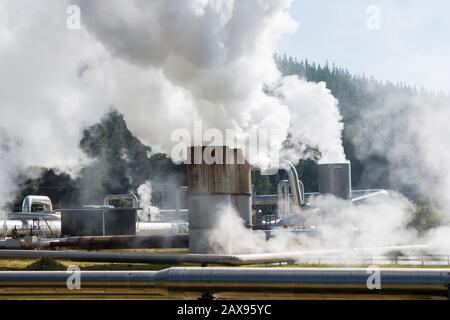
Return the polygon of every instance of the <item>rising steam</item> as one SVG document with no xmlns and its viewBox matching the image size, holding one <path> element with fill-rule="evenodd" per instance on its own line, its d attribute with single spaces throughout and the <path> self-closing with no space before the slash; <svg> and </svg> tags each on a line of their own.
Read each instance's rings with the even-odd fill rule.
<svg viewBox="0 0 450 320">
<path fill-rule="evenodd" d="M 121 0 L 78 0 L 81 10 L 82 30 L 67 30 L 66 25 L 66 7 L 75 1 L 47 0 L 45 5 L 32 0 L 5 0 L 0 2 L 0 167 L 0 206 L 14 194 L 14 177 L 31 166 L 55 167 L 73 171 L 86 160 L 78 148 L 82 128 L 97 122 L 111 105 L 124 114 L 131 131 L 144 142 L 169 154 L 174 143 L 171 139 L 172 131 L 181 128 L 192 130 L 195 120 L 202 120 L 206 128 L 231 129 L 244 133 L 260 129 L 277 129 L 279 133 L 271 148 L 283 149 L 283 156 L 295 162 L 307 155 L 306 146 L 316 147 L 322 155 L 322 161 L 345 161 L 341 137 L 343 127 L 336 100 L 324 84 L 313 84 L 295 77 L 282 77 L 273 59 L 277 42 L 283 34 L 294 31 L 297 25 L 288 13 L 292 0 L 130 0 L 125 3 Z M 398 96 L 384 102 L 384 107 L 366 115 L 363 127 L 357 136 L 360 157 L 369 156 L 374 150 L 387 156 L 396 173 L 392 180 L 417 183 L 422 192 L 427 192 L 449 222 L 450 198 L 449 110 L 447 101 L 417 101 Z M 401 197 L 396 197 L 391 202 L 354 208 L 334 199 L 322 201 L 323 213 L 320 222 L 325 231 L 324 246 L 375 245 L 413 241 L 416 235 L 408 231 L 410 203 Z M 263 245 L 272 250 L 291 247 L 291 239 L 280 238 L 267 242 L 263 239 L 250 240 L 247 233 L 242 233 L 231 208 L 224 208 L 224 227 L 236 233 L 217 244 L 230 251 L 229 242 L 239 239 L 244 251 Z M 405 123 L 391 122 L 389 115 L 398 99 L 411 105 Z M 449 243 L 448 229 L 442 228 L 438 232 L 427 235 L 427 239 Z M 355 235 L 353 228 L 355 224 L 365 233 Z M 148 186 L 143 186 L 140 193 L 149 194 Z M 403 135 L 395 135 L 400 124 Z"/>
<path fill-rule="evenodd" d="M 0 196 L 2 203 L 13 195 L 15 175 L 30 166 L 58 167 L 64 170 L 75 169 L 86 160 L 78 148 L 82 128 L 97 122 L 111 105 L 124 114 L 130 128 L 143 142 L 169 154 L 174 142 L 170 140 L 173 130 L 181 128 L 192 129 L 195 120 L 202 120 L 206 128 L 233 129 L 243 133 L 258 129 L 279 130 L 275 141 L 271 141 L 272 148 L 281 149 L 283 142 L 291 132 L 294 149 L 299 139 L 316 147 L 325 155 L 344 158 L 340 141 L 342 125 L 335 100 L 322 84 L 307 83 L 294 77 L 282 78 L 273 60 L 274 50 L 278 40 L 284 33 L 294 31 L 297 26 L 288 13 L 292 0 L 201 1 L 197 0 L 168 1 L 164 0 L 145 1 L 141 0 L 127 1 L 126 7 L 121 0 L 97 1 L 78 0 L 81 10 L 81 30 L 66 29 L 67 8 L 73 1 L 50 0 L 44 5 L 28 0 L 19 2 L 8 0 L 0 3 L 0 62 L 1 66 L 0 117 L 7 120 L 0 124 L 1 157 Z M 302 153 L 288 149 L 289 159 L 298 159 Z M 323 128 L 317 131 L 318 122 Z"/>
<path fill-rule="evenodd" d="M 225 134 L 226 129 L 233 129 L 244 134 L 257 129 L 277 129 L 280 133 L 272 143 L 272 148 L 280 149 L 289 132 L 293 141 L 316 147 L 326 156 L 335 160 L 344 159 L 341 138 L 342 124 L 336 101 L 323 84 L 308 83 L 295 77 L 283 78 L 277 68 L 273 58 L 277 41 L 285 33 L 295 30 L 296 24 L 289 15 L 290 0 L 204 1 L 187 0 L 183 1 L 128 1 L 126 15 L 123 11 L 122 1 L 101 2 L 95 1 L 80 1 L 88 28 L 112 55 L 133 68 L 144 69 L 145 78 L 136 78 L 137 83 L 132 83 L 133 91 L 118 77 L 114 79 L 120 92 L 115 103 L 126 116 L 128 124 L 141 139 L 153 145 L 160 145 L 168 154 L 173 144 L 169 139 L 174 130 L 181 127 L 191 129 L 195 120 L 202 120 L 206 128 L 215 128 Z M 165 96 L 155 99 L 152 93 L 146 93 L 157 84 L 164 88 Z M 291 159 L 298 161 L 303 152 L 287 150 Z M 158 123 L 147 124 L 145 119 L 151 120 L 158 116 Z M 130 77 L 126 77 L 125 81 L 130 82 Z M 322 130 L 316 130 L 320 124 Z"/>
<path fill-rule="evenodd" d="M 152 190 L 153 190 L 151 181 L 146 181 L 146 182 L 138 187 L 137 192 L 138 193 L 140 202 L 139 203 L 139 207 L 143 209 L 139 211 L 139 217 L 141 221 L 150 221 L 151 219 L 151 215 L 154 214 L 159 214 L 159 209 L 156 207 L 152 206 Z"/>
</svg>

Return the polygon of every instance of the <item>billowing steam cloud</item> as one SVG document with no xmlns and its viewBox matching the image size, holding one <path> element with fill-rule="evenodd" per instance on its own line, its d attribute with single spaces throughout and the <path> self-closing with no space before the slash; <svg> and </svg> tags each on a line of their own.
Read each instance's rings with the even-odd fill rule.
<svg viewBox="0 0 450 320">
<path fill-rule="evenodd" d="M 433 244 L 440 247 L 446 246 L 450 248 L 450 235 L 448 226 L 450 222 L 450 146 L 449 142 L 450 130 L 448 123 L 450 116 L 450 98 L 442 95 L 424 94 L 419 96 L 406 93 L 389 94 L 383 101 L 376 102 L 371 112 L 366 113 L 362 120 L 365 126 L 360 126 L 354 137 L 358 157 L 364 160 L 373 155 L 381 155 L 386 157 L 390 175 L 389 182 L 393 188 L 402 189 L 407 189 L 420 195 L 426 199 L 434 210 L 439 213 L 442 227 L 437 230 L 432 230 L 425 238 Z M 369 171 L 368 180 L 376 181 L 383 172 Z"/>
<path fill-rule="evenodd" d="M 274 48 L 281 34 L 295 30 L 296 24 L 287 13 L 292 0 L 267 0 L 223 1 L 219 0 L 147 1 L 141 0 L 127 1 L 126 5 L 120 0 L 98 1 L 79 1 L 81 12 L 81 30 L 69 30 L 66 26 L 68 1 L 50 0 L 43 5 L 29 0 L 19 2 L 9 0 L 0 2 L 0 118 L 1 171 L 0 176 L 0 203 L 12 195 L 15 175 L 30 166 L 54 166 L 65 170 L 76 168 L 84 159 L 77 146 L 82 128 L 96 122 L 111 105 L 123 113 L 131 130 L 144 142 L 169 153 L 174 143 L 170 138 L 173 131 L 179 128 L 192 129 L 195 120 L 202 120 L 206 128 L 231 129 L 244 133 L 259 129 L 280 130 L 276 141 L 271 141 L 273 148 L 281 148 L 283 140 L 291 133 L 291 142 L 297 143 L 299 139 L 318 148 L 326 158 L 344 158 L 340 140 L 342 126 L 335 100 L 324 86 L 308 83 L 293 77 L 282 78 L 273 61 Z M 299 159 L 302 150 L 300 146 L 299 152 L 290 152 L 288 157 Z M 317 131 L 319 121 L 322 129 Z"/>
<path fill-rule="evenodd" d="M 139 213 L 139 217 L 141 221 L 149 221 L 151 217 L 152 214 L 157 215 L 159 214 L 159 209 L 156 207 L 152 206 L 152 185 L 151 181 L 146 181 L 146 182 L 138 187 L 137 191 L 139 198 L 140 202 L 139 205 L 142 209 Z"/>
<path fill-rule="evenodd" d="M 0 150 L 0 206 L 14 194 L 15 188 L 14 176 L 19 173 L 23 173 L 31 166 L 51 166 L 73 171 L 84 159 L 78 148 L 82 127 L 96 122 L 107 108 L 91 93 L 99 89 L 98 78 L 92 77 L 82 77 L 84 61 L 90 61 L 102 51 L 100 46 L 93 42 L 87 33 L 69 33 L 65 26 L 67 17 L 65 13 L 66 7 L 61 1 L 49 1 L 44 4 L 39 4 L 32 1 L 0 1 Z"/>
<path fill-rule="evenodd" d="M 202 120 L 205 128 L 233 129 L 244 134 L 258 129 L 278 130 L 279 134 L 271 147 L 283 149 L 283 156 L 295 162 L 305 154 L 307 145 L 318 148 L 322 155 L 322 161 L 345 161 L 341 138 L 342 124 L 336 100 L 322 84 L 309 83 L 296 77 L 282 77 L 273 60 L 274 49 L 278 40 L 284 33 L 293 31 L 297 25 L 288 14 L 291 0 L 132 0 L 78 0 L 81 10 L 81 30 L 69 30 L 66 26 L 68 1 L 48 0 L 43 4 L 33 0 L 2 0 L 0 7 L 0 206 L 14 194 L 15 174 L 23 173 L 31 166 L 50 166 L 72 171 L 85 161 L 78 147 L 82 128 L 98 121 L 111 105 L 123 113 L 130 128 L 143 142 L 169 153 L 174 144 L 170 137 L 175 129 L 183 128 L 193 131 L 194 120 Z M 359 156 L 364 159 L 375 153 L 386 155 L 394 173 L 391 181 L 416 187 L 423 193 L 427 193 L 447 220 L 450 207 L 450 154 L 448 146 L 450 110 L 448 100 L 438 98 L 422 101 L 406 96 L 396 95 L 384 101 L 364 117 L 362 126 L 355 137 Z M 386 203 L 371 203 L 357 208 L 332 198 L 321 202 L 322 215 L 316 217 L 324 235 L 319 246 L 346 247 L 411 243 L 417 235 L 406 227 L 411 219 L 411 205 L 405 199 L 397 196 Z M 274 250 L 292 248 L 292 237 L 279 237 L 267 242 L 259 236 L 253 238 L 241 224 L 231 208 L 224 208 L 222 227 L 227 230 L 212 237 L 223 250 L 231 252 L 236 249 L 231 242 L 238 239 L 237 251 Z M 444 227 L 424 237 L 436 243 L 450 243 L 448 228 Z M 141 197 L 149 202 L 150 187 L 147 183 L 140 188 Z M 401 112 L 404 117 L 392 117 Z"/>
<path fill-rule="evenodd" d="M 205 127 L 218 129 L 223 133 L 228 129 L 233 129 L 244 134 L 257 129 L 278 129 L 280 134 L 270 143 L 279 150 L 288 133 L 292 133 L 292 140 L 318 147 L 326 157 L 339 159 L 344 158 L 341 140 L 342 127 L 336 101 L 324 85 L 308 83 L 295 77 L 282 78 L 273 60 L 275 44 L 283 33 L 293 31 L 297 25 L 288 14 L 291 0 L 277 1 L 272 0 L 258 1 L 200 1 L 196 0 L 178 1 L 155 0 L 151 1 L 130 1 L 124 14 L 122 1 L 109 1 L 105 4 L 98 1 L 80 1 L 88 28 L 114 56 L 126 62 L 146 70 L 146 79 L 128 76 L 124 79 L 138 89 L 130 92 L 121 80 L 117 80 L 120 94 L 115 102 L 125 113 L 129 124 L 141 139 L 161 146 L 167 153 L 173 144 L 169 139 L 173 130 L 182 127 L 191 129 L 194 120 L 202 120 Z M 166 96 L 156 99 L 147 93 L 156 83 L 166 88 Z M 151 119 L 157 116 L 159 124 L 147 123 L 142 119 Z M 290 153 L 297 161 L 301 152 Z M 319 124 L 323 127 L 320 133 L 316 131 Z"/>
<path fill-rule="evenodd" d="M 346 255 L 350 254 L 349 258 L 356 258 L 360 255 L 353 249 L 362 248 L 367 248 L 366 253 L 376 252 L 380 254 L 390 252 L 389 246 L 405 246 L 424 243 L 429 239 L 420 238 L 415 230 L 407 226 L 413 220 L 414 209 L 411 203 L 404 197 L 393 192 L 386 201 L 369 200 L 365 203 L 357 206 L 352 204 L 347 201 L 330 196 L 323 196 L 314 211 L 304 211 L 303 215 L 298 217 L 297 221 L 301 220 L 304 225 L 314 228 L 309 233 L 305 232 L 298 234 L 291 232 L 285 232 L 281 229 L 276 229 L 271 238 L 267 239 L 264 233 L 259 231 L 250 232 L 245 228 L 244 223 L 232 207 L 224 207 L 220 209 L 220 219 L 209 237 L 209 244 L 214 251 L 219 253 L 236 254 L 262 252 L 299 251 L 323 249 L 321 250 L 343 250 Z M 433 237 L 443 240 L 443 229 Z"/>
<path fill-rule="evenodd" d="M 450 118 L 450 99 L 445 96 L 421 95 L 413 95 L 406 93 L 388 94 L 384 101 L 376 102 L 371 112 L 364 113 L 362 121 L 364 126 L 358 126 L 359 130 L 355 131 L 354 139 L 358 156 L 363 160 L 372 155 L 382 155 L 386 157 L 391 170 L 390 183 L 394 188 L 407 189 L 425 195 L 444 211 L 450 211 L 450 194 L 445 190 L 450 190 L 450 155 L 448 138 L 450 134 L 450 128 L 447 123 Z M 378 179 L 377 172 L 371 172 L 372 176 L 368 176 L 373 180 Z M 378 131 L 377 128 L 384 128 Z"/>
</svg>

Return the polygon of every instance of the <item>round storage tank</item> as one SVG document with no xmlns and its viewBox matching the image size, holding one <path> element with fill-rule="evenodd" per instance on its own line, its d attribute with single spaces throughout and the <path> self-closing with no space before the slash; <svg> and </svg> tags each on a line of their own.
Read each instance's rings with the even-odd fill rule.
<svg viewBox="0 0 450 320">
<path fill-rule="evenodd" d="M 319 190 L 321 194 L 331 194 L 339 198 L 346 199 L 346 200 L 351 199 L 351 166 L 350 162 L 344 162 L 342 163 L 319 163 Z"/>
<path fill-rule="evenodd" d="M 189 248 L 191 253 L 215 253 L 211 243 L 212 237 L 220 233 L 220 222 L 225 208 L 233 207 L 242 219 L 247 228 L 251 228 L 251 194 L 251 166 L 244 160 L 241 150 L 224 147 L 191 147 L 189 151 L 188 172 L 188 197 L 189 219 Z M 223 157 L 224 161 L 219 163 L 207 161 L 201 156 L 204 153 L 216 155 L 218 159 Z"/>
</svg>

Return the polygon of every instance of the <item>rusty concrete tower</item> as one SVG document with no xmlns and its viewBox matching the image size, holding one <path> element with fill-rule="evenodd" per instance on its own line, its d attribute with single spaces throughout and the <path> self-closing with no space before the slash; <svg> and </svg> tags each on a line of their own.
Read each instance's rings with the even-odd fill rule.
<svg viewBox="0 0 450 320">
<path fill-rule="evenodd" d="M 188 164 L 187 168 L 188 178 L 189 236 L 189 248 L 191 253 L 213 253 L 214 249 L 210 242 L 218 228 L 223 208 L 231 205 L 238 213 L 247 227 L 251 229 L 251 206 L 252 202 L 251 167 L 244 158 L 241 150 L 222 147 L 191 147 L 188 151 Z"/>
</svg>

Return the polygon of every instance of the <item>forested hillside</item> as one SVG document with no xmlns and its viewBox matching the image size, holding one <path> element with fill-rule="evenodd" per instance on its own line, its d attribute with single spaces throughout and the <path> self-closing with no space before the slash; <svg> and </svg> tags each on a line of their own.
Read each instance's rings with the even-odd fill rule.
<svg viewBox="0 0 450 320">
<path fill-rule="evenodd" d="M 163 154 L 153 154 L 151 147 L 145 146 L 130 132 L 122 115 L 116 111 L 112 110 L 97 124 L 84 130 L 80 145 L 81 150 L 93 160 L 90 164 L 82 168 L 77 178 L 73 178 L 67 174 L 51 168 L 30 168 L 37 172 L 38 178 L 31 178 L 19 177 L 21 184 L 21 191 L 14 202 L 10 206 L 16 208 L 20 207 L 23 197 L 30 194 L 48 195 L 57 207 L 70 207 L 88 204 L 100 204 L 104 196 L 108 194 L 121 194 L 131 192 L 136 192 L 137 188 L 148 180 L 158 182 L 162 185 L 170 180 L 180 185 L 185 184 L 185 169 L 183 165 L 174 165 L 171 160 Z M 157 186 L 154 190 L 158 190 Z"/>
<path fill-rule="evenodd" d="M 403 165 L 391 163 L 398 159 L 386 157 L 386 150 L 395 138 L 405 134 L 408 126 L 408 114 L 415 112 L 413 107 L 428 108 L 438 99 L 448 99 L 448 97 L 412 87 L 401 83 L 381 82 L 363 75 L 352 75 L 347 70 L 328 64 L 323 66 L 305 61 L 298 61 L 294 58 L 284 56 L 275 58 L 280 69 L 284 75 L 297 75 L 310 81 L 317 82 L 325 81 L 327 87 L 338 100 L 344 125 L 343 142 L 346 155 L 352 166 L 352 183 L 354 189 L 373 188 L 387 188 L 413 194 L 415 190 L 416 180 L 409 184 L 402 181 L 397 181 L 392 173 L 393 168 Z M 307 191 L 317 191 L 317 173 L 314 169 L 315 162 L 307 161 L 300 164 L 305 170 L 301 170 Z M 396 143 L 398 147 L 406 147 L 413 151 L 416 141 L 400 141 Z M 385 146 L 376 148 L 371 146 L 378 143 Z M 412 167 L 411 163 L 407 164 Z"/>
</svg>

